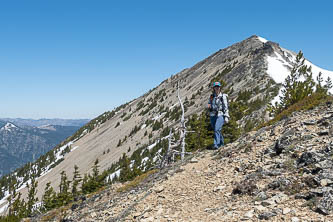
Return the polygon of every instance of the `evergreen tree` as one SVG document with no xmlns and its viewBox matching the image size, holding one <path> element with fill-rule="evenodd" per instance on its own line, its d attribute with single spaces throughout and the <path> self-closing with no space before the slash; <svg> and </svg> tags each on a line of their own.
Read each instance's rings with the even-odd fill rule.
<svg viewBox="0 0 333 222">
<path fill-rule="evenodd" d="M 95 179 L 96 180 L 99 174 L 99 167 L 98 163 L 99 165 L 99 161 L 97 158 L 94 163 L 93 167 L 92 171 L 93 169 L 93 179 Z"/>
<path fill-rule="evenodd" d="M 29 217 L 32 213 L 34 209 L 33 208 L 34 204 L 38 201 L 38 198 L 36 196 L 37 191 L 38 181 L 36 181 L 34 175 L 31 180 L 31 184 L 27 184 L 28 190 L 28 191 L 27 208 L 27 214 Z"/>
<path fill-rule="evenodd" d="M 271 113 L 277 114 L 281 112 L 299 101 L 313 94 L 314 90 L 315 82 L 313 81 L 311 67 L 304 64 L 305 60 L 303 57 L 303 53 L 300 51 L 296 58 L 296 62 L 290 73 L 286 79 L 283 84 L 282 96 L 280 96 L 281 102 L 278 104 L 272 105 L 270 108 Z M 322 81 L 320 78 L 320 85 Z"/>
<path fill-rule="evenodd" d="M 12 203 L 16 200 L 14 199 L 18 196 L 16 196 L 16 187 L 15 187 L 17 182 L 16 178 L 12 178 L 14 179 L 8 179 L 10 180 L 6 181 L 8 185 L 8 188 L 9 196 L 7 200 L 8 200 L 8 205 L 11 206 L 12 206 Z M 14 213 L 10 212 L 14 209 L 9 208 L 9 215 L 14 215 Z"/>
<path fill-rule="evenodd" d="M 89 183 L 88 184 L 89 180 L 89 176 L 86 174 L 85 174 L 83 179 L 82 181 L 81 188 L 81 192 L 85 194 L 89 193 L 90 192 Z"/>
<path fill-rule="evenodd" d="M 328 91 L 328 90 L 332 89 L 333 86 L 331 78 L 328 76 L 327 80 L 325 82 L 324 88 L 326 91 L 327 93 Z"/>
<path fill-rule="evenodd" d="M 27 212 L 26 211 L 26 205 L 24 201 L 25 200 L 21 200 L 21 193 L 18 192 L 17 194 L 16 189 L 13 189 L 13 187 L 14 183 L 10 185 L 12 186 L 12 187 L 10 195 L 8 199 L 9 205 L 9 210 L 8 214 L 9 218 L 13 219 L 13 221 L 18 220 L 23 217 L 26 216 Z"/>
<path fill-rule="evenodd" d="M 46 185 L 43 197 L 42 198 L 43 203 L 43 207 L 45 211 L 48 211 L 56 207 L 57 207 L 57 195 L 53 188 L 52 189 L 51 184 L 49 181 Z"/>
<path fill-rule="evenodd" d="M 325 91 L 323 84 L 323 80 L 324 82 L 322 75 L 322 74 L 320 71 L 317 77 L 317 81 L 318 83 L 316 87 L 316 92 L 317 92 L 321 93 Z"/>
<path fill-rule="evenodd" d="M 71 181 L 68 180 L 65 171 L 62 171 L 61 174 L 61 180 L 59 186 L 59 192 L 57 196 L 58 204 L 60 206 L 62 206 L 69 203 L 71 201 L 72 197 L 70 193 L 68 192 L 70 184 Z"/>
<path fill-rule="evenodd" d="M 81 181 L 82 181 L 82 178 L 80 174 L 79 175 L 78 167 L 76 164 L 74 167 L 73 181 L 72 190 L 72 194 L 75 200 L 79 194 L 78 187 L 78 186 Z"/>
<path fill-rule="evenodd" d="M 26 204 L 23 199 L 22 201 L 21 198 L 21 193 L 19 192 L 15 192 L 15 194 L 13 196 L 13 201 L 10 207 L 9 214 L 9 215 L 14 216 L 18 218 L 22 218 L 26 216 L 27 216 Z"/>
<path fill-rule="evenodd" d="M 119 179 L 122 183 L 123 182 L 127 181 L 131 179 L 131 174 L 130 161 L 128 157 L 127 157 L 125 153 L 124 153 L 122 158 L 120 160 L 121 171 L 120 174 Z"/>
<path fill-rule="evenodd" d="M 121 146 L 122 142 L 120 138 L 117 145 L 117 147 Z"/>
<path fill-rule="evenodd" d="M 104 185 L 104 180 L 107 175 L 108 174 L 103 172 L 103 173 L 101 176 L 99 173 L 99 166 L 98 164 L 99 162 L 97 158 L 96 161 L 94 163 L 92 171 L 92 175 L 87 175 L 86 173 L 83 179 L 81 189 L 83 191 L 81 192 L 86 194 L 89 193 L 96 191 L 96 190 Z"/>
</svg>

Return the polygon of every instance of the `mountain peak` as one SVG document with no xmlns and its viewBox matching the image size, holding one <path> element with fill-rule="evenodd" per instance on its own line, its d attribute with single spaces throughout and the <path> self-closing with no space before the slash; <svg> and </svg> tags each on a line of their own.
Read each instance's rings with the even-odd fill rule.
<svg viewBox="0 0 333 222">
<path fill-rule="evenodd" d="M 11 132 L 11 130 L 18 128 L 17 126 L 9 122 L 7 122 L 5 126 L 3 126 L 0 130 L 3 131 L 7 131 Z"/>
</svg>

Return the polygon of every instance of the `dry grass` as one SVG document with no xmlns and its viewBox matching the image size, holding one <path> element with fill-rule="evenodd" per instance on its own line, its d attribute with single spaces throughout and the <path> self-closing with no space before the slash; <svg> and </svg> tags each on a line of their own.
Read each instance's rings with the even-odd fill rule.
<svg viewBox="0 0 333 222">
<path fill-rule="evenodd" d="M 71 204 L 64 206 L 50 211 L 46 214 L 48 215 L 43 216 L 40 221 L 43 222 L 47 222 L 55 219 L 59 219 L 59 220 L 64 217 L 67 210 L 69 210 L 72 204 Z"/>
<path fill-rule="evenodd" d="M 123 192 L 128 191 L 134 188 L 150 175 L 155 173 L 159 170 L 154 169 L 134 178 L 135 179 L 127 183 L 121 187 L 117 189 L 117 192 Z"/>
<path fill-rule="evenodd" d="M 291 106 L 277 115 L 276 114 L 275 118 L 258 126 L 256 129 L 257 130 L 263 127 L 272 125 L 277 122 L 291 115 L 293 112 L 303 110 L 309 110 L 319 105 L 330 101 L 331 102 L 333 101 L 333 97 L 331 96 L 324 95 L 319 93 L 315 93 L 310 96 L 306 98 Z"/>
</svg>

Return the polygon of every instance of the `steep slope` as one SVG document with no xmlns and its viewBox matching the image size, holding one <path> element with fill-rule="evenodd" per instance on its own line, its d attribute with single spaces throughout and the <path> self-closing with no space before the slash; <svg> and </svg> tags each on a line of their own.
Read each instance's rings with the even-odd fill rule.
<svg viewBox="0 0 333 222">
<path fill-rule="evenodd" d="M 58 146 L 50 153 L 45 156 L 43 160 L 53 166 L 43 166 L 38 175 L 38 196 L 40 200 L 47 182 L 51 182 L 52 186 L 57 189 L 60 182 L 60 173 L 64 170 L 71 179 L 74 169 L 74 165 L 78 166 L 81 174 L 89 173 L 94 162 L 98 158 L 101 171 L 110 168 L 112 163 L 116 162 L 125 152 L 128 156 L 141 147 L 147 147 L 152 144 L 160 137 L 162 132 L 167 126 L 176 127 L 180 116 L 180 109 L 176 95 L 178 83 L 180 90 L 180 94 L 185 102 L 186 116 L 202 112 L 205 108 L 211 91 L 210 82 L 218 80 L 225 82 L 223 90 L 229 94 L 230 100 L 234 100 L 242 93 L 246 92 L 247 100 L 257 105 L 245 116 L 238 121 L 241 126 L 245 126 L 251 120 L 258 122 L 264 119 L 266 106 L 278 93 L 280 85 L 275 83 L 268 71 L 269 65 L 268 57 L 278 54 L 291 65 L 292 59 L 285 55 L 285 51 L 276 43 L 266 41 L 255 35 L 241 42 L 220 50 L 194 66 L 168 78 L 158 86 L 142 96 L 119 107 L 111 112 L 107 112 L 93 120 L 70 138 Z M 35 165 L 40 166 L 41 162 Z"/>
<path fill-rule="evenodd" d="M 217 152 L 207 151 L 196 153 L 183 164 L 178 163 L 164 170 L 150 176 L 140 185 L 121 193 L 118 189 L 124 185 L 115 184 L 85 200 L 76 203 L 61 216 L 55 211 L 32 220 L 47 218 L 51 221 L 62 219 L 72 221 L 242 221 L 256 221 L 260 220 L 279 221 L 333 221 L 333 187 L 333 162 L 331 158 L 333 150 L 333 108 L 330 101 L 329 105 L 324 104 L 312 110 L 296 112 L 291 116 L 271 126 L 247 134 Z"/>
<path fill-rule="evenodd" d="M 39 182 L 41 190 L 49 180 L 55 188 L 59 183 L 59 175 L 64 169 L 67 173 L 68 177 L 72 176 L 74 164 L 78 165 L 81 173 L 88 172 L 96 159 L 99 159 L 101 170 L 107 169 L 111 163 L 116 161 L 121 157 L 123 153 L 131 154 L 139 147 L 151 144 L 160 134 L 163 129 L 153 130 L 151 120 L 158 121 L 162 120 L 164 126 L 173 125 L 175 122 L 172 115 L 173 110 L 176 114 L 175 119 L 179 118 L 179 110 L 178 101 L 176 96 L 177 82 L 180 86 L 180 93 L 183 99 L 188 101 L 186 114 L 189 115 L 200 112 L 205 108 L 210 91 L 210 83 L 215 78 L 223 79 L 228 87 L 233 88 L 233 92 L 229 93 L 231 98 L 235 98 L 241 90 L 252 90 L 259 85 L 259 92 L 253 95 L 253 99 L 274 97 L 276 90 L 271 79 L 265 72 L 266 64 L 264 54 L 268 51 L 273 51 L 271 45 L 263 46 L 263 43 L 255 36 L 250 38 L 225 49 L 221 50 L 189 69 L 184 70 L 162 82 L 159 86 L 135 100 L 130 102 L 117 110 L 111 119 L 100 125 L 97 123 L 93 130 L 73 143 L 71 147 L 77 147 L 75 150 L 66 155 L 63 162 L 40 180 Z M 135 127 L 140 129 L 130 135 Z M 146 135 L 152 134 L 152 139 L 144 135 L 147 130 Z M 120 140 L 122 145 L 117 146 Z M 165 116 L 169 113 L 169 118 Z"/>
</svg>

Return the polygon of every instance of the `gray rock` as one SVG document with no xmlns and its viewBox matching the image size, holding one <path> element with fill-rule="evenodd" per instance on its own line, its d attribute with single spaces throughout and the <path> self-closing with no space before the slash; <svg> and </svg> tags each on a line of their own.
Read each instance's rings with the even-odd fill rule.
<svg viewBox="0 0 333 222">
<path fill-rule="evenodd" d="M 79 205 L 75 203 L 71 206 L 71 210 L 73 211 L 79 207 Z"/>
<path fill-rule="evenodd" d="M 301 167 L 316 163 L 320 162 L 321 160 L 320 156 L 317 153 L 313 152 L 304 152 L 301 156 L 297 161 L 298 167 Z"/>
<path fill-rule="evenodd" d="M 266 200 L 261 203 L 263 207 L 264 205 L 264 207 L 271 206 L 275 206 L 276 205 L 275 201 L 274 201 L 270 199 Z"/>
<path fill-rule="evenodd" d="M 277 213 L 273 211 L 269 212 L 265 212 L 261 214 L 260 214 L 258 218 L 261 220 L 268 220 L 277 215 Z"/>
<path fill-rule="evenodd" d="M 268 199 L 267 194 L 266 193 L 262 191 L 263 192 L 260 192 L 257 194 L 256 199 L 258 199 L 262 201 Z"/>
<path fill-rule="evenodd" d="M 316 207 L 316 212 L 326 215 L 328 215 L 332 213 L 333 211 L 333 191 L 331 190 L 329 191 L 324 192 L 323 197 L 319 202 Z"/>
<path fill-rule="evenodd" d="M 310 140 L 314 138 L 314 136 L 312 135 L 305 135 L 301 138 L 304 140 Z"/>
<path fill-rule="evenodd" d="M 245 214 L 243 218 L 243 220 L 248 220 L 253 218 L 254 214 L 254 210 L 251 210 L 246 213 Z"/>
<path fill-rule="evenodd" d="M 296 217 L 292 217 L 291 220 L 293 222 L 299 222 L 300 220 L 300 219 Z"/>
<path fill-rule="evenodd" d="M 291 181 L 288 179 L 281 177 L 279 178 L 278 179 L 274 181 L 269 184 L 268 183 L 268 188 L 271 189 L 276 190 L 274 189 L 286 187 L 291 184 Z"/>
<path fill-rule="evenodd" d="M 226 187 L 223 186 L 219 186 L 213 189 L 215 190 L 212 191 L 217 192 L 222 190 Z"/>
<path fill-rule="evenodd" d="M 333 184 L 333 181 L 329 180 L 331 179 L 322 179 L 320 182 L 321 186 L 327 186 Z"/>
<path fill-rule="evenodd" d="M 198 161 L 194 156 L 190 161 L 190 163 L 198 163 Z"/>
<path fill-rule="evenodd" d="M 291 209 L 287 207 L 288 208 L 283 208 L 282 214 L 285 215 L 291 212 Z"/>
<path fill-rule="evenodd" d="M 322 136 L 329 135 L 329 130 L 323 130 L 317 133 L 319 135 L 317 136 Z"/>
<path fill-rule="evenodd" d="M 260 206 L 256 206 L 254 207 L 257 212 L 262 212 L 267 210 L 267 208 L 263 206 L 259 205 Z"/>
<path fill-rule="evenodd" d="M 318 164 L 320 168 L 325 169 L 332 169 L 333 167 L 333 162 L 330 160 L 325 160 L 318 163 Z"/>
<path fill-rule="evenodd" d="M 303 124 L 306 125 L 316 125 L 316 121 L 312 120 L 307 120 L 309 121 L 304 121 Z"/>
<path fill-rule="evenodd" d="M 289 199 L 289 198 L 286 194 L 282 193 L 278 193 L 278 194 L 269 199 L 270 200 L 275 202 L 276 203 L 280 203 L 285 201 Z"/>
<path fill-rule="evenodd" d="M 280 155 L 282 153 L 285 148 L 281 142 L 279 141 L 281 140 L 277 140 L 275 144 L 274 149 L 276 155 Z"/>
<path fill-rule="evenodd" d="M 164 191 L 164 187 L 161 185 L 157 187 L 153 190 L 157 193 L 162 193 L 160 192 Z"/>
</svg>

